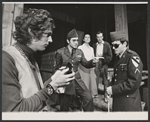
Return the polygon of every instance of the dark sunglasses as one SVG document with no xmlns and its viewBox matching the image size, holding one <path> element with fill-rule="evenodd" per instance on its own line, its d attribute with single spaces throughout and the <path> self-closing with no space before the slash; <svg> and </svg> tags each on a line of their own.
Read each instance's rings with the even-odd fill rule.
<svg viewBox="0 0 150 122">
<path fill-rule="evenodd" d="M 114 47 L 116 50 L 118 48 L 120 44 L 112 44 L 112 49 Z"/>
</svg>

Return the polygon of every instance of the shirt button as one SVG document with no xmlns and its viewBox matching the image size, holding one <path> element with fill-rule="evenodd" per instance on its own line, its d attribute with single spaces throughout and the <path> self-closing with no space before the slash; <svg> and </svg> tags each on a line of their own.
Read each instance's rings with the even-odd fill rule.
<svg viewBox="0 0 150 122">
<path fill-rule="evenodd" d="M 115 81 L 117 81 L 116 78 Z"/>
<path fill-rule="evenodd" d="M 114 75 L 117 76 L 117 74 Z"/>
<path fill-rule="evenodd" d="M 116 71 L 118 70 L 117 68 Z"/>
<path fill-rule="evenodd" d="M 129 97 L 129 95 L 126 96 Z"/>
</svg>

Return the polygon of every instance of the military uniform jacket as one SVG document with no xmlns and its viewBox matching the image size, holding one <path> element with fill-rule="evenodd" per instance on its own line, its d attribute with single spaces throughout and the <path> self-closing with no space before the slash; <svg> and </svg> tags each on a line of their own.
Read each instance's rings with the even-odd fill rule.
<svg viewBox="0 0 150 122">
<path fill-rule="evenodd" d="M 141 100 L 139 90 L 140 84 L 141 82 L 143 65 L 141 60 L 137 53 L 128 49 L 127 49 L 119 60 L 117 61 L 116 62 L 114 66 L 114 77 L 112 83 L 113 83 L 112 87 L 113 97 L 113 110 L 116 111 L 141 111 Z"/>
<path fill-rule="evenodd" d="M 83 81 L 82 82 L 81 77 L 79 73 L 78 68 L 79 64 L 83 65 L 84 67 L 89 68 L 93 67 L 95 65 L 92 62 L 92 60 L 88 61 L 86 59 L 84 56 L 83 52 L 82 51 L 82 50 L 78 49 L 77 48 L 75 52 L 72 57 L 69 51 L 68 47 L 64 47 L 62 48 L 58 50 L 57 49 L 56 56 L 56 68 L 54 69 L 57 69 L 64 65 L 66 65 L 69 61 L 73 66 L 73 70 L 75 73 L 75 80 L 70 82 L 70 83 L 67 87 L 66 85 L 65 94 L 67 94 L 74 95 L 75 93 L 75 86 L 74 82 L 76 82 L 81 86 L 83 90 L 85 89 L 85 85 Z"/>
</svg>

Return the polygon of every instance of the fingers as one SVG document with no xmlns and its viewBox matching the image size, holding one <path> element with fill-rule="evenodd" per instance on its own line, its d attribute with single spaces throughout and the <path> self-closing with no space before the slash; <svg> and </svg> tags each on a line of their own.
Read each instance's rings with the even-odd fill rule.
<svg viewBox="0 0 150 122">
<path fill-rule="evenodd" d="M 75 77 L 70 77 L 72 78 L 67 78 L 66 81 L 63 86 L 69 85 L 71 81 L 75 79 Z"/>
<path fill-rule="evenodd" d="M 71 74 L 67 74 L 66 76 L 66 80 L 67 82 L 75 79 L 75 73 L 73 71 Z"/>
<path fill-rule="evenodd" d="M 61 71 L 64 75 L 69 69 L 70 68 L 68 68 L 64 69 Z"/>
<path fill-rule="evenodd" d="M 111 93 L 110 95 L 109 90 L 108 92 L 106 88 L 107 97 L 110 98 L 111 97 Z"/>
<path fill-rule="evenodd" d="M 57 70 L 51 78 L 52 80 L 56 78 L 56 77 L 60 75 L 60 73 L 64 74 L 70 69 L 65 67 L 66 66 L 61 66 L 63 67 L 59 68 L 59 70 Z"/>
<path fill-rule="evenodd" d="M 62 70 L 66 68 L 66 67 L 67 66 L 63 66 L 58 69 Z"/>
<path fill-rule="evenodd" d="M 52 80 L 57 81 L 53 83 L 55 83 L 57 87 L 68 85 L 69 85 L 71 81 L 75 79 L 75 75 L 74 77 L 75 73 L 73 72 L 70 74 L 66 74 L 66 72 L 70 69 L 68 68 L 63 69 L 63 66 L 62 68 L 55 72 L 56 73 L 52 76 Z"/>
<path fill-rule="evenodd" d="M 74 74 L 75 75 L 74 71 L 73 73 L 65 75 L 65 80 L 64 85 L 69 85 L 71 81 L 75 79 L 75 78 Z"/>
<path fill-rule="evenodd" d="M 69 85 L 70 83 L 71 82 L 67 82 L 66 85 Z"/>
<path fill-rule="evenodd" d="M 72 77 L 76 74 L 73 72 L 69 74 L 64 75 L 67 77 Z"/>
<path fill-rule="evenodd" d="M 68 78 L 67 77 L 66 82 L 69 82 L 70 80 L 70 82 L 76 78 L 74 77 L 70 77 L 72 78 Z"/>
<path fill-rule="evenodd" d="M 110 90 L 106 89 L 106 92 L 109 96 L 109 91 Z"/>
</svg>

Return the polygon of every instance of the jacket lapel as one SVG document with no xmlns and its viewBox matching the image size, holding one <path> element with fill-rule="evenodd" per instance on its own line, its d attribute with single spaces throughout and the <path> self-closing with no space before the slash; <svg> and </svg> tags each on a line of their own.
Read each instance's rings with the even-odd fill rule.
<svg viewBox="0 0 150 122">
<path fill-rule="evenodd" d="M 96 57 L 97 44 L 96 42 L 93 46 L 94 50 L 94 53 Z M 104 41 L 103 48 L 103 54 L 104 54 L 106 46 L 105 42 Z"/>
<path fill-rule="evenodd" d="M 96 57 L 96 44 L 93 45 L 94 50 L 94 54 Z"/>
<path fill-rule="evenodd" d="M 103 52 L 102 53 L 104 57 L 104 54 L 106 46 L 105 42 L 104 41 L 103 48 Z"/>
<path fill-rule="evenodd" d="M 73 55 L 72 59 L 76 58 L 77 49 L 76 51 L 75 49 Z"/>
<path fill-rule="evenodd" d="M 69 47 L 65 47 L 64 52 L 64 54 L 71 58 L 71 54 L 68 48 Z"/>
<path fill-rule="evenodd" d="M 117 56 L 115 58 L 114 67 L 115 69 L 117 65 L 120 58 Z"/>
</svg>

